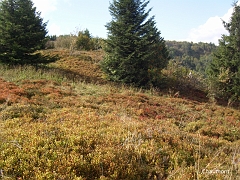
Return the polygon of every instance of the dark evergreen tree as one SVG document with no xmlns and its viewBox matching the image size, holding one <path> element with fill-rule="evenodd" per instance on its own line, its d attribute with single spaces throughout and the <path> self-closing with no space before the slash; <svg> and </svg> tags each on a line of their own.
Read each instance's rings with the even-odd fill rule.
<svg viewBox="0 0 240 180">
<path fill-rule="evenodd" d="M 160 36 L 160 32 L 156 27 L 154 17 L 147 19 L 151 10 L 145 11 L 145 9 L 149 3 L 149 1 L 142 0 L 113 0 L 113 3 L 109 6 L 110 13 L 112 17 L 112 21 L 107 24 L 106 27 L 108 31 L 108 36 L 105 48 L 106 55 L 102 63 L 102 68 L 110 80 L 123 82 L 126 83 L 133 83 L 139 86 L 144 86 L 158 79 L 160 71 L 167 65 L 169 58 L 169 54 L 166 48 L 164 39 Z"/>
<path fill-rule="evenodd" d="M 11 64 L 26 64 L 28 63 L 33 64 L 50 62 L 55 60 L 54 58 L 49 61 L 45 58 L 42 58 L 36 51 L 44 48 L 46 37 L 47 32 L 46 27 L 46 23 L 43 23 L 43 19 L 40 17 L 40 13 L 36 11 L 31 0 L 4 0 L 0 2 L 0 62 Z"/>
<path fill-rule="evenodd" d="M 220 95 L 232 101 L 240 100 L 240 6 L 237 5 L 237 3 L 234 3 L 234 10 L 230 19 L 229 23 L 223 21 L 224 27 L 229 33 L 229 35 L 222 35 L 222 37 L 219 41 L 219 46 L 217 50 L 214 55 L 213 60 L 209 68 L 208 74 L 210 78 L 214 81 L 215 87 L 217 91 L 216 92 Z"/>
</svg>

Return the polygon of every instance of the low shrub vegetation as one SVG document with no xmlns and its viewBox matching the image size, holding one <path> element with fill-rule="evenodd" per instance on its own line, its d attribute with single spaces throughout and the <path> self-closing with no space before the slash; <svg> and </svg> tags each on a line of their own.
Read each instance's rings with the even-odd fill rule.
<svg viewBox="0 0 240 180">
<path fill-rule="evenodd" d="M 177 96 L 163 93 L 155 89 L 149 90 L 144 90 L 117 84 L 112 84 L 103 79 L 99 66 L 102 55 L 101 51 L 86 52 L 82 51 L 70 57 L 67 50 L 47 50 L 41 53 L 59 54 L 60 60 L 45 67 L 18 66 L 14 67 L 1 66 L 0 77 L 0 179 L 90 179 L 172 179 L 239 179 L 240 159 L 240 114 L 239 109 L 220 106 L 206 102 L 185 98 L 181 93 Z"/>
</svg>

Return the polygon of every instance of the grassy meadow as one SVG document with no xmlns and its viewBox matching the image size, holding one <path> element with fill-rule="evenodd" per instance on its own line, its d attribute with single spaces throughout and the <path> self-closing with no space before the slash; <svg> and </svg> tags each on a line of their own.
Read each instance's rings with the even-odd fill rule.
<svg viewBox="0 0 240 180">
<path fill-rule="evenodd" d="M 70 56 L 68 50 L 47 50 L 42 53 L 59 54 L 60 60 L 45 67 L 33 67 L 29 66 L 13 67 L 0 66 L 0 179 L 35 180 L 91 180 L 95 179 L 110 180 L 118 180 L 122 179 L 133 180 L 141 179 L 164 180 L 212 180 L 235 180 L 240 179 L 240 112 L 238 107 L 233 108 L 209 102 L 204 93 L 188 90 L 179 93 L 172 90 L 162 91 L 154 88 L 146 90 L 108 82 L 99 68 L 99 63 L 103 56 L 103 51 L 76 51 Z"/>
</svg>

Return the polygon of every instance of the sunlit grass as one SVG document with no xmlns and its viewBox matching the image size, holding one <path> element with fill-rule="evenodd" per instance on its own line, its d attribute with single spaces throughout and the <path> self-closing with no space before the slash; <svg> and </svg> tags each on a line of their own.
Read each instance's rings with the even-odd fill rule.
<svg viewBox="0 0 240 180">
<path fill-rule="evenodd" d="M 62 82 L 66 80 L 66 79 L 64 76 L 53 69 L 48 71 L 46 69 L 42 68 L 39 67 L 39 68 L 32 66 L 22 66 L 10 67 L 3 65 L 1 65 L 0 68 L 0 76 L 7 81 L 17 83 L 23 80 L 28 80 L 45 79 L 54 81 L 58 82 Z"/>
</svg>

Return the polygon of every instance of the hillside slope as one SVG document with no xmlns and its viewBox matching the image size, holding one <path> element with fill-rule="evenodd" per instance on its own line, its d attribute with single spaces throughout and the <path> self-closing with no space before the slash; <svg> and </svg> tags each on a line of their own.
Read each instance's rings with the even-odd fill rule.
<svg viewBox="0 0 240 180">
<path fill-rule="evenodd" d="M 102 52 L 76 52 L 74 56 L 69 56 L 68 51 L 45 51 L 44 53 L 58 53 L 62 59 L 46 68 L 21 67 L 9 68 L 0 66 L 0 177 L 4 179 L 151 179 L 240 179 L 240 114 L 239 110 L 216 105 L 205 102 L 191 100 L 170 94 L 164 94 L 155 90 L 143 90 L 109 83 L 102 78 L 102 74 L 99 68 L 99 62 L 102 56 Z"/>
</svg>

